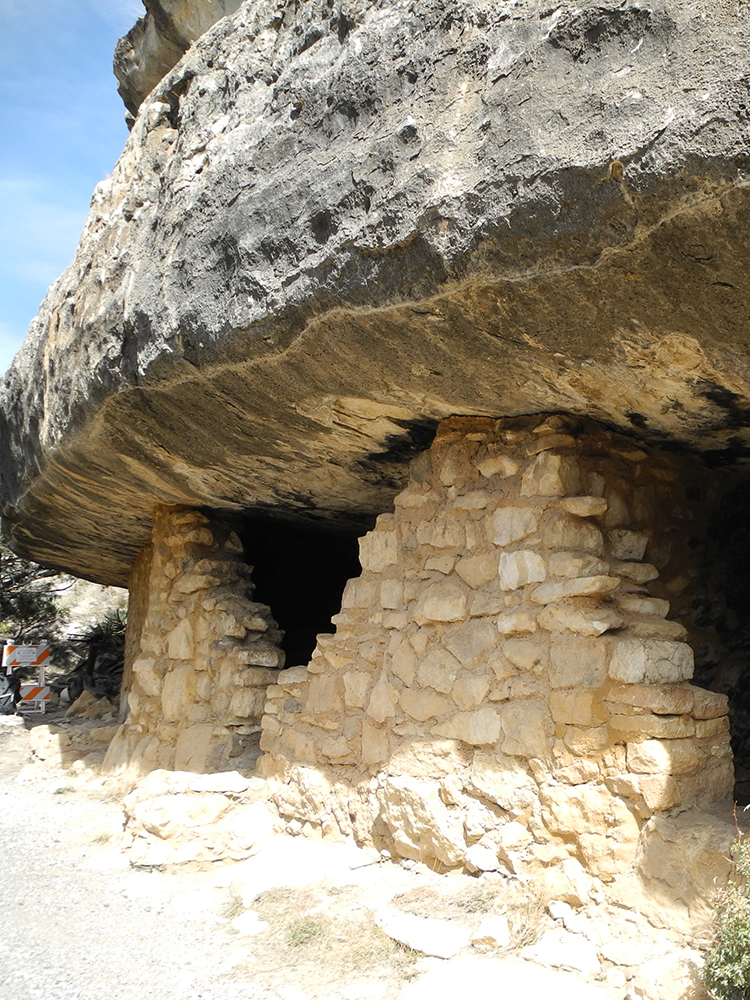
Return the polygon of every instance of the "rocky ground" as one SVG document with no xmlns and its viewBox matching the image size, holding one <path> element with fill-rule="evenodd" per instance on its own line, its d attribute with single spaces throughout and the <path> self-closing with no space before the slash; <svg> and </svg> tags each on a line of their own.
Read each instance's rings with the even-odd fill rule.
<svg viewBox="0 0 750 1000">
<path fill-rule="evenodd" d="M 122 1000 L 154 995 L 163 1000 L 425 1000 L 452 997 L 469 983 L 489 998 L 518 990 L 570 1000 L 673 1000 L 700 996 L 684 974 L 676 975 L 668 937 L 650 938 L 633 924 L 631 941 L 620 940 L 620 954 L 631 953 L 626 969 L 602 957 L 608 946 L 595 946 L 591 913 L 574 913 L 561 902 L 529 898 L 522 887 L 485 877 L 437 876 L 422 866 L 398 867 L 351 846 L 320 843 L 302 837 L 272 836 L 255 856 L 235 864 L 171 869 L 133 868 L 121 847 L 122 813 L 119 801 L 91 769 L 30 763 L 28 725 L 0 725 L 0 827 L 4 844 L 0 889 L 4 950 L 0 973 L 0 999 L 52 998 L 59 1000 Z M 601 926 L 612 922 L 603 912 Z"/>
</svg>

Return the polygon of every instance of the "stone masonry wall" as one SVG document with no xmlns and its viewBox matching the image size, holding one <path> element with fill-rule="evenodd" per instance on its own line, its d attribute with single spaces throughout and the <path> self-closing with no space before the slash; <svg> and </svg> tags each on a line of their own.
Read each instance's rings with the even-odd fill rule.
<svg viewBox="0 0 750 1000">
<path fill-rule="evenodd" d="M 396 856 L 427 862 L 440 870 L 459 867 L 521 874 L 538 866 L 553 866 L 560 872 L 611 881 L 632 865 L 659 816 L 730 799 L 733 779 L 726 697 L 691 686 L 693 656 L 684 625 L 670 619 L 664 584 L 682 594 L 692 574 L 689 540 L 701 513 L 698 499 L 705 472 L 696 460 L 640 446 L 589 421 L 552 416 L 514 419 L 455 418 L 442 422 L 431 450 L 413 461 L 409 485 L 361 543 L 362 575 L 347 585 L 334 635 L 321 635 L 309 666 L 280 671 L 266 701 L 258 773 L 268 779 L 277 809 L 293 829 L 330 837 L 350 836 Z"/>
<path fill-rule="evenodd" d="M 155 511 L 150 566 L 132 578 L 140 593 L 131 594 L 131 602 L 146 606 L 136 650 L 128 650 L 132 658 L 132 682 L 127 696 L 128 717 L 113 741 L 105 761 L 105 771 L 137 774 L 160 768 L 206 772 L 252 765 L 266 689 L 276 679 L 284 657 L 278 645 L 282 636 L 267 606 L 252 601 L 251 568 L 244 561 L 238 536 L 194 510 L 164 507 Z"/>
</svg>

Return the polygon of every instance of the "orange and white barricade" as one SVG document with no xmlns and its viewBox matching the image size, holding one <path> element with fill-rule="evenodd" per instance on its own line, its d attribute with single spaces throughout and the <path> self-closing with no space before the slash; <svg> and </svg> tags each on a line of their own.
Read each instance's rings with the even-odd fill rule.
<svg viewBox="0 0 750 1000">
<path fill-rule="evenodd" d="M 50 702 L 50 688 L 44 685 L 22 684 L 20 688 L 20 693 L 21 697 L 17 707 L 20 710 L 39 712 L 45 715 L 46 708 Z"/>
<path fill-rule="evenodd" d="M 17 709 L 44 714 L 50 701 L 50 689 L 45 683 L 45 668 L 48 664 L 50 651 L 49 644 L 28 645 L 18 644 L 6 644 L 3 649 L 2 665 L 8 673 L 12 673 L 18 667 L 36 667 L 38 671 L 38 682 L 34 684 L 21 684 L 20 689 L 21 696 Z"/>
</svg>

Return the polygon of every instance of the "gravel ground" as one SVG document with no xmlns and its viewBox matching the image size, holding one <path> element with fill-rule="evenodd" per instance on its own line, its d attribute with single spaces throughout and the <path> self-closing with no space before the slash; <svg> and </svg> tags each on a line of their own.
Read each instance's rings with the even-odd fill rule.
<svg viewBox="0 0 750 1000">
<path fill-rule="evenodd" d="M 122 809 L 92 771 L 87 776 L 29 763 L 29 730 L 0 722 L 0 917 L 4 950 L 0 966 L 0 1000 L 235 1000 L 453 1000 L 469 982 L 488 1000 L 502 1000 L 509 995 L 554 996 L 559 1000 L 620 1000 L 621 992 L 528 962 L 472 953 L 471 948 L 446 962 L 400 948 L 376 926 L 375 915 L 395 903 L 400 914 L 480 922 L 483 912 L 477 904 L 511 903 L 508 887 L 467 878 L 441 878 L 423 867 L 381 864 L 352 845 L 320 844 L 303 837 L 276 837 L 257 855 L 233 865 L 170 872 L 132 869 L 117 843 L 122 829 Z"/>
<path fill-rule="evenodd" d="M 153 996 L 165 1000 L 254 1000 L 264 994 L 232 974 L 233 946 L 220 914 L 227 895 L 214 890 L 201 891 L 200 873 L 179 875 L 131 870 L 115 844 L 122 822 L 121 809 L 100 791 L 72 787 L 64 771 L 47 771 L 35 778 L 17 777 L 28 760 L 28 734 L 23 727 L 0 729 L 0 839 L 2 847 L 0 870 L 0 914 L 4 952 L 0 966 L 0 999 L 7 1000 L 139 1000 Z"/>
</svg>

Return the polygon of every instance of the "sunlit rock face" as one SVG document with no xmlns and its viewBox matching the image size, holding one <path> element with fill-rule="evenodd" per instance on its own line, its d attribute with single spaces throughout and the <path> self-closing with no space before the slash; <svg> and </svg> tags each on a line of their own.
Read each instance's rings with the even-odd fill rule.
<svg viewBox="0 0 750 1000">
<path fill-rule="evenodd" d="M 333 634 L 320 634 L 309 664 L 279 671 L 267 691 L 259 767 L 281 816 L 329 836 L 348 837 L 432 867 L 509 872 L 527 881 L 552 862 L 560 874 L 578 866 L 607 884 L 627 872 L 641 880 L 657 855 L 651 819 L 675 809 L 707 809 L 730 800 L 734 781 L 727 696 L 689 684 L 695 660 L 684 621 L 700 645 L 689 599 L 673 599 L 700 551 L 701 504 L 685 498 L 685 480 L 707 493 L 711 482 L 698 461 L 654 448 L 635 448 L 632 440 L 587 421 L 552 415 L 499 421 L 458 417 L 440 423 L 432 448 L 411 464 L 409 485 L 360 543 L 361 575 L 347 584 Z"/>
<path fill-rule="evenodd" d="M 237 10 L 242 0 L 143 0 L 147 13 L 139 19 L 131 31 L 117 43 L 113 68 L 119 84 L 118 89 L 127 109 L 129 123 L 137 113 L 140 105 L 150 92 L 176 64 L 196 39 L 223 17 Z"/>
<path fill-rule="evenodd" d="M 453 413 L 497 416 L 556 410 L 585 413 L 653 442 L 688 446 L 730 460 L 746 454 L 750 411 L 746 344 L 749 298 L 747 140 L 748 14 L 705 2 L 640 4 L 437 3 L 305 3 L 293 9 L 253 0 L 202 33 L 140 108 L 128 144 L 112 176 L 97 187 L 77 257 L 51 290 L 1 388 L 1 491 L 5 523 L 19 552 L 108 583 L 121 583 L 150 531 L 154 503 L 183 504 L 225 512 L 258 510 L 362 529 L 387 507 L 405 480 L 405 459 L 426 445 L 437 420 Z"/>
</svg>

